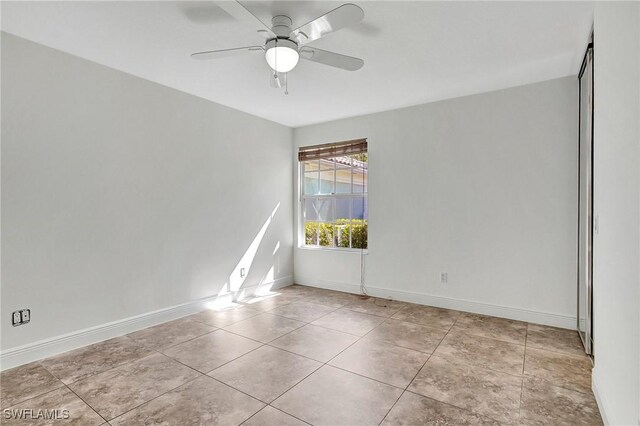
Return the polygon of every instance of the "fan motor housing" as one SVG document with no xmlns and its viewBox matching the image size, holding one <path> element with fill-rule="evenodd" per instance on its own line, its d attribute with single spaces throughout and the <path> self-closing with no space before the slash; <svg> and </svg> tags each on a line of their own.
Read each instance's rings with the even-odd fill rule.
<svg viewBox="0 0 640 426">
<path fill-rule="evenodd" d="M 277 15 L 272 18 L 272 31 L 279 37 L 288 37 L 291 32 L 292 20 L 291 18 L 285 15 Z"/>
</svg>

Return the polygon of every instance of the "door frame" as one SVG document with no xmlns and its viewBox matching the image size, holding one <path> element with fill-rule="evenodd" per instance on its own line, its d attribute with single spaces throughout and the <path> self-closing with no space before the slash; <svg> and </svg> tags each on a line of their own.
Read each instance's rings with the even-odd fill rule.
<svg viewBox="0 0 640 426">
<path fill-rule="evenodd" d="M 593 33 L 591 36 L 591 42 L 587 45 L 578 76 L 578 87 L 579 91 L 578 102 L 578 182 L 578 219 L 577 252 L 578 256 L 577 269 L 577 322 L 576 324 L 580 338 L 587 354 L 593 356 L 593 348 L 594 344 L 593 335 L 593 277 L 594 241 L 593 236 L 595 235 L 594 228 L 594 178 L 595 174 L 594 153 L 594 105 L 595 101 L 594 90 L 594 53 Z M 585 335 L 586 339 L 580 331 L 580 305 L 582 302 L 579 297 L 580 287 L 580 278 L 582 273 L 580 266 L 581 200 L 580 192 L 581 186 L 581 151 L 582 143 L 581 138 L 582 110 L 582 89 L 581 80 L 586 70 L 590 53 L 591 77 L 591 96 L 590 161 L 591 168 L 589 189 L 590 199 L 588 208 L 591 212 L 589 225 L 588 240 L 590 247 L 587 252 L 589 257 L 588 286 L 586 294 L 588 309 L 586 315 Z"/>
</svg>

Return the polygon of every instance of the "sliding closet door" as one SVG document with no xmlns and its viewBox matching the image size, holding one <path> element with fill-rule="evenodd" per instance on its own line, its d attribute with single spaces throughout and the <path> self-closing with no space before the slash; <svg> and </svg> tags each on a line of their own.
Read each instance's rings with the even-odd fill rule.
<svg viewBox="0 0 640 426">
<path fill-rule="evenodd" d="M 592 320 L 593 234 L 594 225 L 593 216 L 593 66 L 593 46 L 589 44 L 579 76 L 580 92 L 579 167 L 578 257 L 578 329 L 587 353 L 591 354 L 593 349 Z"/>
</svg>

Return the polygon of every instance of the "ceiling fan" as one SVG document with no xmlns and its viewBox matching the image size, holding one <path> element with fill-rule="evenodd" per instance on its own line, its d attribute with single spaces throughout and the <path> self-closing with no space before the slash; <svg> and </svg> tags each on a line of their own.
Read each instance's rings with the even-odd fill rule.
<svg viewBox="0 0 640 426">
<path fill-rule="evenodd" d="M 355 4 L 344 4 L 309 22 L 295 29 L 291 29 L 293 20 L 287 15 L 277 15 L 272 18 L 272 26 L 268 27 L 238 1 L 217 1 L 219 6 L 237 20 L 258 28 L 257 32 L 265 39 L 265 45 L 258 45 L 193 53 L 190 57 L 200 60 L 215 59 L 250 52 L 263 52 L 267 63 L 274 72 L 270 77 L 271 86 L 277 88 L 284 87 L 287 95 L 287 73 L 296 66 L 300 58 L 350 71 L 355 71 L 361 68 L 365 63 L 362 59 L 320 49 L 306 45 L 311 42 L 353 24 L 360 22 L 364 16 L 364 11 Z"/>
</svg>

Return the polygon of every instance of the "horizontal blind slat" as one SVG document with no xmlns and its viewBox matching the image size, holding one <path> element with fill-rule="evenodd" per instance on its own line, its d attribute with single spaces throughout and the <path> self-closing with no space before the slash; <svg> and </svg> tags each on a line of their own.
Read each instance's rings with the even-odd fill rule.
<svg viewBox="0 0 640 426">
<path fill-rule="evenodd" d="M 333 143 L 312 146 L 300 147 L 299 150 L 298 157 L 299 161 L 303 161 L 314 160 L 339 156 L 358 154 L 367 152 L 368 144 L 366 139 L 357 139 L 348 141 Z"/>
</svg>

